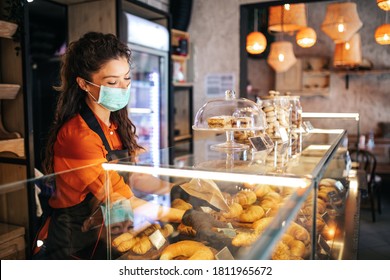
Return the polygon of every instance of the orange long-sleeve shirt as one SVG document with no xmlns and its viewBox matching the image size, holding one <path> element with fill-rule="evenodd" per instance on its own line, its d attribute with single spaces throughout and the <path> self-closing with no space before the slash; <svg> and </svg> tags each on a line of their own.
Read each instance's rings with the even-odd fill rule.
<svg viewBox="0 0 390 280">
<path fill-rule="evenodd" d="M 48 203 L 54 208 L 61 208 L 73 206 L 83 201 L 89 192 L 100 200 L 104 200 L 107 196 L 105 189 L 105 179 L 106 173 L 100 164 L 107 162 L 106 157 L 108 152 L 105 148 L 101 139 L 98 134 L 91 130 L 87 124 L 79 114 L 64 124 L 57 135 L 57 139 L 54 146 L 54 172 L 57 173 L 56 178 L 56 189 L 55 193 Z M 111 200 L 114 201 L 120 198 L 129 198 L 133 196 L 131 189 L 117 172 L 109 171 L 110 181 L 109 191 Z M 110 145 L 112 150 L 122 149 L 122 143 L 118 134 L 116 125 L 112 124 L 110 128 L 105 125 L 98 117 L 96 117 Z"/>
</svg>

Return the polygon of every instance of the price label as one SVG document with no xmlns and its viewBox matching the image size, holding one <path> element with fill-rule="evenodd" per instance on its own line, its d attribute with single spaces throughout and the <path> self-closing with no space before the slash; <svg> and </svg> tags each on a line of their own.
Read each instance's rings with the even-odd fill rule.
<svg viewBox="0 0 390 280">
<path fill-rule="evenodd" d="M 344 186 L 340 181 L 336 181 L 335 184 L 334 184 L 337 189 L 341 192 L 345 191 L 344 190 Z"/>
<path fill-rule="evenodd" d="M 288 142 L 289 139 L 288 134 L 286 128 L 282 127 L 280 127 L 279 130 L 279 134 L 282 140 L 282 142 Z"/>
<path fill-rule="evenodd" d="M 162 234 L 160 230 L 156 230 L 154 233 L 149 236 L 149 239 L 153 245 L 154 245 L 157 250 L 159 249 L 165 244 L 166 240 L 165 238 Z"/>
<path fill-rule="evenodd" d="M 310 121 L 304 121 L 303 123 L 304 129 L 308 132 L 314 129 L 314 128 Z"/>
<path fill-rule="evenodd" d="M 330 256 L 331 252 L 331 248 L 330 247 L 324 238 L 320 235 L 319 234 L 318 242 L 319 246 L 325 253 L 326 254 Z"/>
<path fill-rule="evenodd" d="M 227 247 L 224 247 L 223 249 L 218 252 L 215 256 L 216 259 L 219 260 L 234 260 L 234 258 L 230 251 Z"/>
<path fill-rule="evenodd" d="M 263 135 L 254 137 L 250 137 L 249 140 L 256 151 L 270 150 L 271 149 L 274 147 L 274 144 L 272 140 L 268 135 L 269 134 L 265 134 Z"/>
</svg>

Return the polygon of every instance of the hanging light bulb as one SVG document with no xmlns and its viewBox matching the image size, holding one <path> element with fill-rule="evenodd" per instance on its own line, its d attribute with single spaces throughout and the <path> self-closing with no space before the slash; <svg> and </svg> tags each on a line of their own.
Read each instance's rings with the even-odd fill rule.
<svg viewBox="0 0 390 280">
<path fill-rule="evenodd" d="M 325 18 L 321 26 L 322 31 L 328 35 L 336 44 L 347 41 L 361 28 L 363 24 L 360 19 L 357 11 L 357 7 L 356 3 L 350 2 L 343 2 L 337 3 L 328 4 Z"/>
<path fill-rule="evenodd" d="M 273 42 L 270 46 L 270 53 L 267 59 L 267 63 L 277 72 L 284 72 L 286 71 L 295 64 L 297 60 L 294 54 L 293 50 L 293 46 L 291 42 L 285 41 L 276 41 L 278 42 Z"/>
<path fill-rule="evenodd" d="M 390 0 L 377 0 L 377 3 L 378 7 L 382 9 L 382 10 L 389 11 L 390 9 Z"/>
<path fill-rule="evenodd" d="M 386 45 L 390 44 L 390 24 L 383 24 L 376 29 L 375 34 L 375 39 L 378 44 L 382 45 Z"/>
<path fill-rule="evenodd" d="M 248 53 L 253 54 L 261 54 L 266 49 L 267 43 L 266 37 L 260 32 L 257 31 L 257 24 L 258 20 L 257 15 L 257 9 L 255 9 L 254 26 L 254 32 L 249 33 L 246 39 L 246 49 Z"/>
</svg>

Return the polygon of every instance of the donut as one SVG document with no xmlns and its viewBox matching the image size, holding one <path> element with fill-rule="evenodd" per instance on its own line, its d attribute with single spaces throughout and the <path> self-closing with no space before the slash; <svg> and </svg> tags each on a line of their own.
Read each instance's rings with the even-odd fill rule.
<svg viewBox="0 0 390 280">
<path fill-rule="evenodd" d="M 176 258 L 180 258 L 184 257 L 185 259 L 192 260 L 214 260 L 215 258 L 213 253 L 210 248 L 199 242 L 195 241 L 188 240 L 184 240 L 173 244 L 168 245 L 161 253 L 160 260 L 172 260 Z"/>
</svg>

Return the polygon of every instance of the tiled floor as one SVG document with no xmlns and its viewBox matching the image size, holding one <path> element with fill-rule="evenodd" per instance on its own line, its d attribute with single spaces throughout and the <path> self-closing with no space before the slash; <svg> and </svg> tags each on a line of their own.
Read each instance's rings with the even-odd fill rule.
<svg viewBox="0 0 390 280">
<path fill-rule="evenodd" d="M 383 183 L 382 188 L 381 200 L 382 204 L 382 214 L 380 215 L 376 212 L 376 223 L 372 222 L 371 210 L 368 208 L 362 208 L 360 212 L 360 231 L 358 253 L 358 260 L 390 260 L 390 180 L 386 179 Z"/>
</svg>

